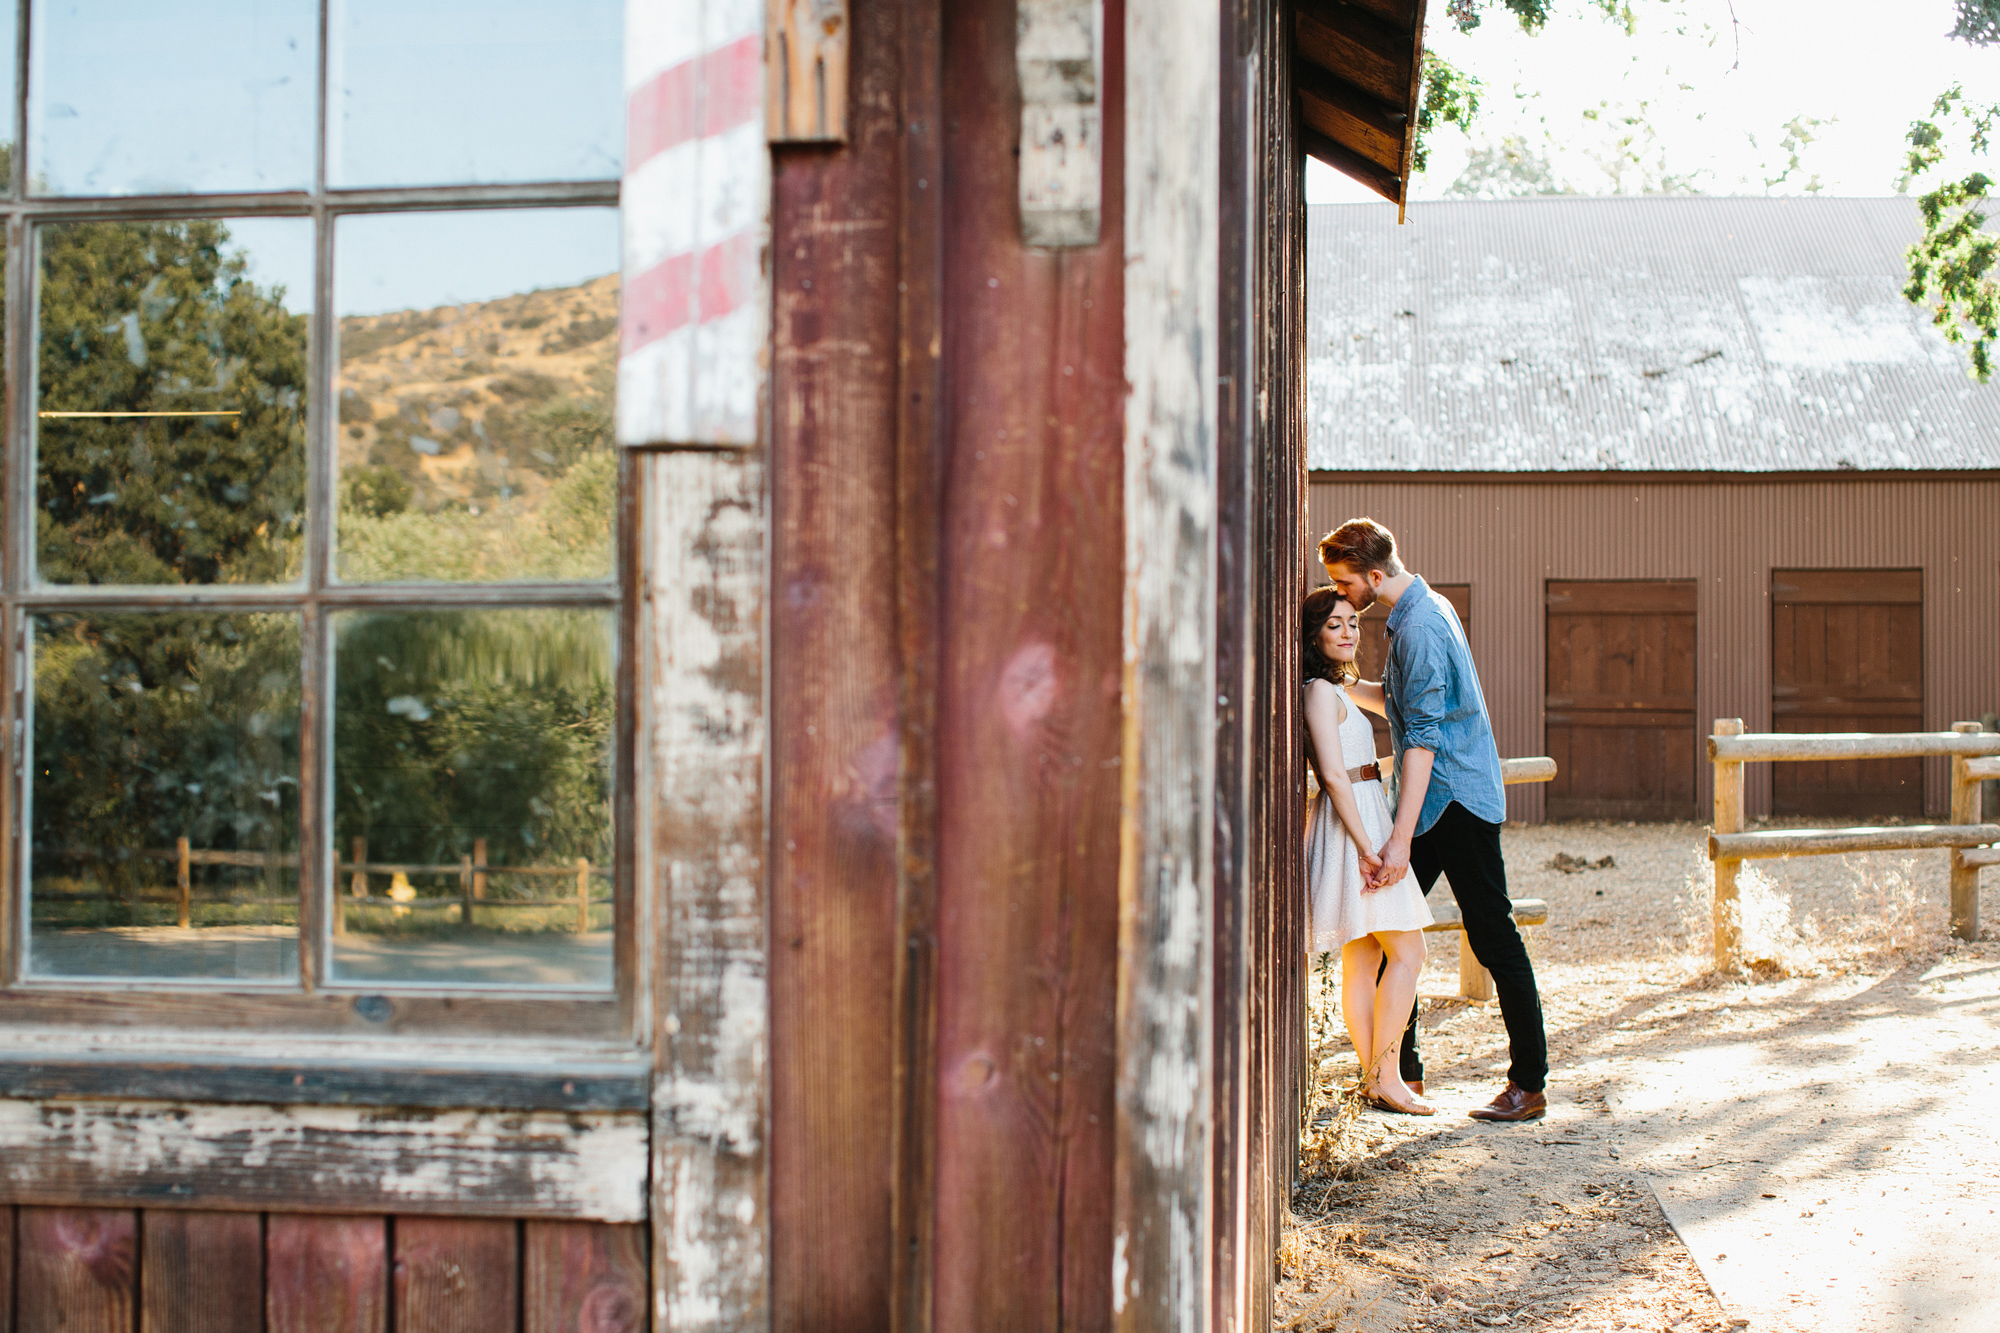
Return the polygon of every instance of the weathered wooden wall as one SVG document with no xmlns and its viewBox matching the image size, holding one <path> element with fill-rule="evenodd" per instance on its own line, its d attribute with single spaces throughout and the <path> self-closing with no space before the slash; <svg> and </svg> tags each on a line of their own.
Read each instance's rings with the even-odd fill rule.
<svg viewBox="0 0 2000 1333">
<path fill-rule="evenodd" d="M 643 1225 L 414 1217 L 0 1206 L 0 1333 L 277 1333 L 610 1333 L 642 1333 L 646 1328 L 646 1231 Z"/>
<path fill-rule="evenodd" d="M 1273 1256 L 1285 1222 L 1299 1121 L 1303 1051 L 1304 907 L 1300 847 L 1304 801 L 1296 627 L 1305 506 L 1303 459 L 1303 159 L 1293 120 L 1292 5 L 1237 6 L 1224 20 L 1221 142 L 1242 148 L 1221 153 L 1220 384 L 1218 403 L 1215 683 L 1216 782 L 1214 824 L 1214 1132 L 1210 1326 L 1220 1331 L 1270 1327 Z"/>
</svg>

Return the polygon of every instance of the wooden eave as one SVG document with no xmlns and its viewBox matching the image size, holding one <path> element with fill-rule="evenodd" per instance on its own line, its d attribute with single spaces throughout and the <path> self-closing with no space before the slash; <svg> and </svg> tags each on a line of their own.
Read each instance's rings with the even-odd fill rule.
<svg viewBox="0 0 2000 1333">
<path fill-rule="evenodd" d="M 1303 143 L 1307 153 L 1364 184 L 1403 209 L 1414 150 L 1416 116 L 1421 90 L 1421 63 L 1425 0 L 1295 0 L 1293 57 Z"/>
</svg>

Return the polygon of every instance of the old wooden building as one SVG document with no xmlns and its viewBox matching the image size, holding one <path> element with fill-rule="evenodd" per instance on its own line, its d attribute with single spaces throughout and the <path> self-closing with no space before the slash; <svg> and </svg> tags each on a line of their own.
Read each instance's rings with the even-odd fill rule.
<svg viewBox="0 0 2000 1333">
<path fill-rule="evenodd" d="M 1357 207 L 1314 208 L 1310 225 L 1309 424 L 1313 529 L 1367 512 L 1399 532 L 1414 567 L 1449 589 L 1468 625 L 1503 754 L 1548 753 L 1560 766 L 1554 783 L 1509 792 L 1515 818 L 1695 819 L 1709 798 L 1700 742 L 1715 717 L 1741 717 L 1752 731 L 1932 731 L 2000 710 L 2000 389 L 1968 380 L 1963 359 L 1902 296 L 1904 252 L 1920 225 L 1908 199 L 1653 198 L 1433 202 L 1401 230 Z M 1948 780 L 1942 760 L 1754 766 L 1748 813 L 1873 818 L 1943 813 Z"/>
<path fill-rule="evenodd" d="M 1402 201 L 1422 23 L 1422 0 L 1125 5 L 1116 0 L 579 0 L 561 5 L 301 0 L 85 8 L 8 3 L 4 502 L 0 509 L 0 724 L 13 739 L 0 793 L 0 1333 L 762 1330 L 1263 1329 L 1297 1127 L 1301 780 L 1293 620 L 1305 533 L 1302 160 L 1310 150 Z"/>
</svg>

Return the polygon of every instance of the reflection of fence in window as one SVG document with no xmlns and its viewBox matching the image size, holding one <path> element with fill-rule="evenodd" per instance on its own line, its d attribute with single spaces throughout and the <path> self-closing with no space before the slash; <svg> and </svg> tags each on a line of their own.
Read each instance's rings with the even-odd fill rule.
<svg viewBox="0 0 2000 1333">
<path fill-rule="evenodd" d="M 224 896 L 211 896 L 203 905 L 210 908 L 209 917 L 219 915 L 214 909 L 265 907 L 296 909 L 299 900 L 295 890 L 257 895 L 254 888 L 272 885 L 278 871 L 296 871 L 300 862 L 297 854 L 191 848 L 189 838 L 181 837 L 173 849 L 142 849 L 130 853 L 133 859 L 174 864 L 175 884 L 168 892 L 164 883 L 153 889 L 137 889 L 130 893 L 55 891 L 38 879 L 33 896 L 37 917 L 47 917 L 46 908 L 86 904 L 174 908 L 176 925 L 187 929 L 195 923 L 194 871 L 196 867 L 248 868 L 265 872 L 261 878 L 240 886 L 223 885 Z M 223 911 L 223 921 L 210 920 L 209 924 L 243 924 Z M 79 853 L 67 853 L 71 859 L 84 859 Z M 275 923 L 275 913 L 266 919 Z"/>
<path fill-rule="evenodd" d="M 475 839 L 473 854 L 463 856 L 455 863 L 404 863 L 368 861 L 366 838 L 352 840 L 352 860 L 335 863 L 336 876 L 348 875 L 349 893 L 335 899 L 334 934 L 347 934 L 350 909 L 387 908 L 393 918 L 415 909 L 457 910 L 459 925 L 473 925 L 476 911 L 545 908 L 573 909 L 575 934 L 589 932 L 592 907 L 612 902 L 610 891 L 600 897 L 595 894 L 595 880 L 611 878 L 609 867 L 594 866 L 588 857 L 579 857 L 568 866 L 507 866 L 488 863 L 486 839 Z M 557 897 L 523 892 L 523 886 L 503 886 L 492 881 L 503 876 L 529 880 L 568 879 L 574 889 Z M 453 882 L 442 892 L 433 887 L 427 895 L 412 884 L 405 893 L 397 893 L 399 877 L 407 884 L 410 876 L 445 878 Z M 391 876 L 391 893 L 374 894 L 369 879 L 377 874 Z"/>
<path fill-rule="evenodd" d="M 347 934 L 350 909 L 386 908 L 394 917 L 416 910 L 456 909 L 459 925 L 473 925 L 476 911 L 559 907 L 572 915 L 574 933 L 590 931 L 592 908 L 610 905 L 610 869 L 579 856 L 571 866 L 495 866 L 486 860 L 486 839 L 476 839 L 474 853 L 449 863 L 369 862 L 366 839 L 353 839 L 353 860 L 335 862 L 335 877 L 348 876 L 349 894 L 336 899 L 333 933 Z M 174 907 L 179 928 L 190 928 L 195 921 L 194 871 L 196 867 L 252 868 L 265 871 L 265 884 L 273 871 L 298 869 L 300 857 L 295 853 L 266 853 L 191 848 L 189 838 L 181 837 L 173 849 L 146 849 L 133 854 L 139 859 L 174 863 L 176 871 L 173 893 L 53 892 L 38 886 L 34 898 L 37 908 L 84 903 Z M 373 894 L 369 880 L 376 874 L 407 881 L 409 876 L 446 878 L 454 882 L 445 891 L 412 889 L 408 894 Z M 565 879 L 575 887 L 559 896 L 536 895 L 493 882 L 495 877 L 516 877 L 530 880 Z M 296 892 L 277 896 L 246 896 L 237 892 L 209 904 L 231 907 L 298 907 Z M 607 881 L 605 894 L 596 894 L 596 881 Z"/>
</svg>

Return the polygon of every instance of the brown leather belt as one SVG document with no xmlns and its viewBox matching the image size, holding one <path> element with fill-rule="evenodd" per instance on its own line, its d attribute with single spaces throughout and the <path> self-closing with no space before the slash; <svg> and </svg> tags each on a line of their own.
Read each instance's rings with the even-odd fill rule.
<svg viewBox="0 0 2000 1333">
<path fill-rule="evenodd" d="M 1376 781 L 1381 780 L 1381 772 L 1378 764 L 1372 763 L 1367 765 L 1347 770 L 1347 774 L 1351 782 Z"/>
</svg>

